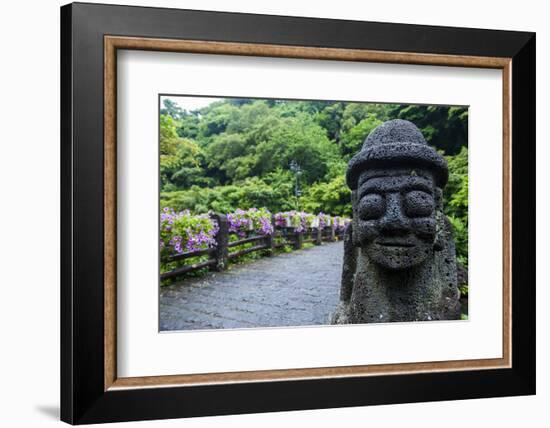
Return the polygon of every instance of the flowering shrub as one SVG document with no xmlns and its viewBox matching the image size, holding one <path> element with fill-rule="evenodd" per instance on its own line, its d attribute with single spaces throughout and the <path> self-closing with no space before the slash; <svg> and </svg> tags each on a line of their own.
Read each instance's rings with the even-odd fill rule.
<svg viewBox="0 0 550 428">
<path fill-rule="evenodd" d="M 253 231 L 263 235 L 271 235 L 274 230 L 271 221 L 271 214 L 267 209 L 263 208 L 259 209 L 255 208 L 251 208 L 247 211 L 239 209 L 232 213 L 227 214 L 227 218 L 229 226 L 229 232 L 235 233 L 240 237 L 244 237 L 247 232 Z"/>
<path fill-rule="evenodd" d="M 164 208 L 160 215 L 160 244 L 161 254 L 166 255 L 181 254 L 185 252 L 193 252 L 212 247 L 216 245 L 215 237 L 219 229 L 217 222 L 208 215 L 210 214 L 191 215 L 188 209 L 177 213 L 172 209 L 168 208 Z"/>
<path fill-rule="evenodd" d="M 304 212 L 292 211 L 288 211 L 286 212 L 280 212 L 275 214 L 275 225 L 278 227 L 291 227 L 296 228 L 298 232 L 300 232 L 308 228 L 323 228 L 331 226 L 336 231 L 342 232 L 351 220 L 348 218 L 338 216 L 334 217 L 331 216 L 322 212 L 316 215 Z"/>
<path fill-rule="evenodd" d="M 351 219 L 343 217 L 337 216 L 336 216 L 332 218 L 332 228 L 336 230 L 336 231 L 343 232 L 348 224 L 351 222 Z"/>
<path fill-rule="evenodd" d="M 330 217 L 329 215 L 322 213 L 324 212 L 320 212 L 317 217 L 318 218 L 319 226 L 320 228 L 324 228 L 331 225 L 332 221 L 331 215 Z"/>
<path fill-rule="evenodd" d="M 290 227 L 291 225 L 291 219 L 290 212 L 279 212 L 274 215 L 274 220 L 276 228 L 277 227 Z"/>
<path fill-rule="evenodd" d="M 311 227 L 315 227 L 315 222 L 316 216 L 312 214 L 304 212 L 300 212 L 293 210 L 292 211 L 282 212 L 275 214 L 275 225 L 279 227 L 291 227 L 295 228 L 298 233 L 306 229 Z"/>
<path fill-rule="evenodd" d="M 177 212 L 170 208 L 164 208 L 160 215 L 160 243 L 161 255 L 166 256 L 188 252 L 195 252 L 216 246 L 216 236 L 219 230 L 219 225 L 209 214 L 191 215 L 189 210 Z M 271 214 L 266 208 L 252 208 L 247 210 L 239 209 L 226 215 L 228 222 L 229 232 L 236 235 L 235 239 L 245 237 L 248 232 L 252 232 L 262 235 L 270 235 L 274 233 L 274 227 L 271 221 Z M 276 227 L 292 227 L 298 232 L 302 232 L 310 228 L 320 228 L 331 227 L 337 231 L 343 231 L 351 220 L 343 217 L 332 217 L 322 212 L 316 215 L 306 212 L 294 211 L 279 212 L 274 215 L 274 223 Z"/>
</svg>

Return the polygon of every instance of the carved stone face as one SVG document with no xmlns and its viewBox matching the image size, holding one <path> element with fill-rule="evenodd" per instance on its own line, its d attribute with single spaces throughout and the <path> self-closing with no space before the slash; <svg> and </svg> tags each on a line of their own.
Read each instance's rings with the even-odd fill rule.
<svg viewBox="0 0 550 428">
<path fill-rule="evenodd" d="M 440 202 L 440 190 L 436 188 L 433 177 L 429 171 L 405 169 L 387 169 L 383 170 L 370 170 L 360 174 L 354 208 L 356 243 L 360 245 L 373 262 L 384 268 L 393 270 L 406 269 L 421 264 L 432 254 L 436 235 L 436 209 Z"/>
</svg>

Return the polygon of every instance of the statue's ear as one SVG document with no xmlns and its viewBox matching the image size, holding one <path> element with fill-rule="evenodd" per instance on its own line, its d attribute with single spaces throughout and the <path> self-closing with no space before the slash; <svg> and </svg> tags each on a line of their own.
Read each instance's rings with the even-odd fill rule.
<svg viewBox="0 0 550 428">
<path fill-rule="evenodd" d="M 443 232 L 444 224 L 444 219 L 442 218 L 444 215 L 441 211 L 437 211 L 436 216 L 436 232 L 433 247 L 435 251 L 439 251 L 443 250 L 444 246 L 444 236 Z"/>
<path fill-rule="evenodd" d="M 435 206 L 436 232 L 433 247 L 435 251 L 440 251 L 444 249 L 445 238 L 444 234 L 446 225 L 445 224 L 445 215 L 443 212 L 443 200 L 442 191 L 440 188 L 436 188 L 434 194 Z"/>
<path fill-rule="evenodd" d="M 442 211 L 443 209 L 443 200 L 442 189 L 438 187 L 436 187 L 434 193 L 435 206 L 436 210 Z"/>
<path fill-rule="evenodd" d="M 357 203 L 357 190 L 352 190 L 351 193 L 351 201 L 354 211 Z"/>
<path fill-rule="evenodd" d="M 357 190 L 352 190 L 351 194 L 352 212 L 352 222 L 350 225 L 350 230 L 351 236 L 351 240 L 354 246 L 359 247 L 360 245 L 357 238 L 357 233 L 353 231 L 358 229 L 359 228 L 353 226 L 357 219 L 357 212 L 356 212 L 358 200 L 357 199 Z"/>
</svg>

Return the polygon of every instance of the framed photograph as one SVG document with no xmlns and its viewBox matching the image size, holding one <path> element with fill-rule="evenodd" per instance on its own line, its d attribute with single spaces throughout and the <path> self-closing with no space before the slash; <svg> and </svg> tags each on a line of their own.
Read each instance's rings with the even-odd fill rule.
<svg viewBox="0 0 550 428">
<path fill-rule="evenodd" d="M 61 163 L 62 167 L 61 404 L 61 420 L 78 424 L 535 394 L 535 33 L 75 3 L 61 7 Z"/>
</svg>

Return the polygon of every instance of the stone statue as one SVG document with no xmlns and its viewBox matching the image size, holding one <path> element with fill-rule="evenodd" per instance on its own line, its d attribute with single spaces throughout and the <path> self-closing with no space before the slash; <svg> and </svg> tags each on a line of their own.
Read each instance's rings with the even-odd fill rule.
<svg viewBox="0 0 550 428">
<path fill-rule="evenodd" d="M 352 191 L 353 220 L 344 234 L 344 262 L 339 306 L 331 317 L 332 324 L 345 324 L 403 321 L 449 320 L 461 319 L 454 243 L 450 223 L 442 211 L 442 191 L 448 179 L 448 171 L 445 159 L 429 146 L 418 128 L 411 121 L 391 120 L 380 125 L 369 134 L 360 150 L 349 162 L 346 179 Z"/>
</svg>

